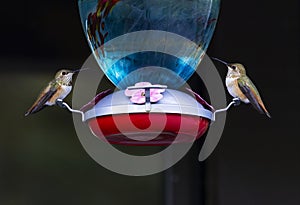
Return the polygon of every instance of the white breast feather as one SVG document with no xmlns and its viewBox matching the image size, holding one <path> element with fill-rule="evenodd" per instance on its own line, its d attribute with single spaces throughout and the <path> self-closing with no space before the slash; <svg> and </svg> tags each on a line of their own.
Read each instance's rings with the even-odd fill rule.
<svg viewBox="0 0 300 205">
<path fill-rule="evenodd" d="M 235 84 L 235 80 L 239 79 L 238 78 L 238 77 L 236 78 L 226 78 L 226 84 L 228 91 L 231 96 L 235 98 L 237 97 L 245 103 L 249 103 L 250 102 L 247 98 L 241 99 L 239 95 L 236 91 L 236 89 L 234 89 Z"/>
<path fill-rule="evenodd" d="M 61 99 L 65 99 L 63 98 L 67 97 L 67 95 L 71 92 L 72 88 L 72 86 L 68 86 L 62 85 L 62 89 L 65 91 L 61 93 L 61 95 L 57 98 Z"/>
<path fill-rule="evenodd" d="M 234 78 L 230 77 L 231 78 L 226 78 L 226 84 L 228 91 L 231 96 L 235 98 L 238 97 L 238 93 L 234 91 L 236 90 L 234 88 L 235 84 L 235 80 L 238 78 Z"/>
</svg>

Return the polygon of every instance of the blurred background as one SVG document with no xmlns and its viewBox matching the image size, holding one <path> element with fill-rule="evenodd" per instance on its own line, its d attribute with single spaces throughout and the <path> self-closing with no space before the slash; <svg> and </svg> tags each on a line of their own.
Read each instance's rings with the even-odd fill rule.
<svg viewBox="0 0 300 205">
<path fill-rule="evenodd" d="M 298 0 L 282 1 L 261 0 L 246 1 L 230 0 L 222 1 L 221 11 L 215 34 L 207 52 L 209 56 L 218 57 L 228 61 L 239 61 L 247 66 L 249 74 L 257 85 L 272 116 L 271 120 L 259 114 L 249 106 L 242 105 L 237 109 L 230 110 L 222 139 L 209 159 L 200 164 L 197 159 L 201 146 L 201 139 L 197 142 L 186 156 L 172 168 L 162 173 L 145 177 L 131 177 L 115 174 L 102 167 L 90 158 L 81 145 L 74 130 L 72 118 L 70 114 L 55 107 L 49 108 L 38 114 L 25 118 L 24 114 L 42 88 L 60 67 L 79 68 L 91 53 L 86 42 L 80 21 L 76 0 L 59 0 L 27 1 L 15 0 L 1 2 L 0 62 L 1 69 L 0 82 L 2 92 L 0 103 L 2 109 L 0 143 L 0 205 L 43 204 L 107 204 L 118 205 L 147 204 L 186 205 L 194 204 L 209 205 L 246 205 L 250 204 L 295 205 L 300 203 L 300 142 L 298 130 L 299 122 L 298 109 L 299 85 L 300 64 L 299 59 L 300 44 L 299 39 L 299 14 L 300 8 Z M 220 76 L 225 77 L 227 71 L 220 68 Z M 191 80 L 194 87 L 199 86 L 195 77 Z"/>
</svg>

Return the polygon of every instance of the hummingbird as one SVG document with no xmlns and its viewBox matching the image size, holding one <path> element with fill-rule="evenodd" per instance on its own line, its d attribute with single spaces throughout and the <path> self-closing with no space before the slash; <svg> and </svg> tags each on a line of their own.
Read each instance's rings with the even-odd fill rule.
<svg viewBox="0 0 300 205">
<path fill-rule="evenodd" d="M 245 104 L 251 103 L 253 106 L 259 113 L 264 114 L 271 118 L 270 114 L 265 107 L 265 106 L 257 89 L 254 84 L 246 74 L 246 70 L 244 66 L 242 64 L 238 63 L 230 63 L 224 62 L 224 61 L 217 58 L 211 58 L 217 61 L 222 63 L 227 66 L 228 70 L 226 78 L 226 86 L 228 91 L 231 96 L 235 98 L 239 98 L 242 102 L 247 103 Z"/>
<path fill-rule="evenodd" d="M 36 100 L 26 113 L 25 116 L 38 112 L 47 106 L 51 106 L 56 104 L 56 100 L 59 99 L 63 99 L 68 96 L 72 89 L 72 78 L 74 74 L 79 72 L 81 70 L 75 70 L 75 71 L 64 69 L 62 69 L 57 72 L 54 79 L 50 82 L 46 88 L 44 88 Z"/>
</svg>

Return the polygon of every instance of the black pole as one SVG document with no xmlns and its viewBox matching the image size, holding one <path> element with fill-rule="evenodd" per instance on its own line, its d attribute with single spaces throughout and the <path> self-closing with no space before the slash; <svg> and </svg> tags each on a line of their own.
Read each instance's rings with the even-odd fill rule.
<svg viewBox="0 0 300 205">
<path fill-rule="evenodd" d="M 164 202 L 165 205 L 205 205 L 205 163 L 200 163 L 197 159 L 201 145 L 201 141 L 196 141 L 192 148 L 184 158 L 172 167 L 165 171 L 164 182 L 164 189 L 165 193 Z"/>
</svg>

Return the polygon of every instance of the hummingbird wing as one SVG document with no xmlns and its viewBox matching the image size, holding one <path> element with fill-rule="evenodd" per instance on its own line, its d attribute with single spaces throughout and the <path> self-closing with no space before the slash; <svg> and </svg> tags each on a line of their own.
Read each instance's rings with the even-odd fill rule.
<svg viewBox="0 0 300 205">
<path fill-rule="evenodd" d="M 40 94 L 36 101 L 34 103 L 29 109 L 26 113 L 25 116 L 28 116 L 29 114 L 33 114 L 43 109 L 43 108 L 47 106 L 45 105 L 48 100 L 55 94 L 57 90 L 57 86 L 54 86 L 52 82 L 40 93 Z"/>
<path fill-rule="evenodd" d="M 246 79 L 239 79 L 237 80 L 238 84 L 239 87 L 242 92 L 247 98 L 253 106 L 258 112 L 262 114 L 266 114 L 269 117 L 271 117 L 269 113 L 266 109 L 262 101 L 259 93 L 257 89 L 250 79 L 248 78 Z"/>
</svg>

